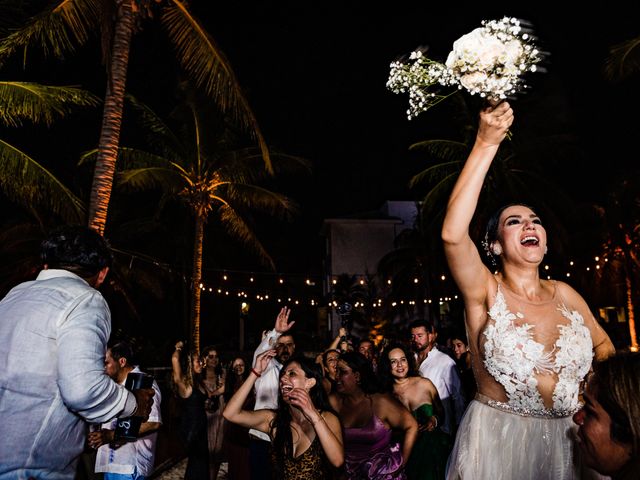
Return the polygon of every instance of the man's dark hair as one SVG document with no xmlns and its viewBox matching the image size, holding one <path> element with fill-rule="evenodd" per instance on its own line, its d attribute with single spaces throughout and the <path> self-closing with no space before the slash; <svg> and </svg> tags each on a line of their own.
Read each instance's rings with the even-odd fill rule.
<svg viewBox="0 0 640 480">
<path fill-rule="evenodd" d="M 426 332 L 431 333 L 436 331 L 434 324 L 428 320 L 424 319 L 420 319 L 413 321 L 409 326 L 409 330 L 416 328 L 422 327 L 425 328 Z"/>
<path fill-rule="evenodd" d="M 124 341 L 120 341 L 109 348 L 112 358 L 117 361 L 122 358 L 126 358 L 126 364 L 132 366 L 137 365 L 137 359 L 136 359 L 133 347 L 129 342 Z"/>
<path fill-rule="evenodd" d="M 84 226 L 64 226 L 51 231 L 41 245 L 41 261 L 50 268 L 67 270 L 85 279 L 95 276 L 105 267 L 110 267 L 113 259 L 109 246 L 106 240 L 94 230 Z"/>
<path fill-rule="evenodd" d="M 611 420 L 610 434 L 613 439 L 621 443 L 632 445 L 632 455 L 637 456 L 640 451 L 640 352 L 625 352 L 614 355 L 605 360 L 593 364 L 593 381 L 597 387 L 597 400 L 609 415 Z"/>
</svg>

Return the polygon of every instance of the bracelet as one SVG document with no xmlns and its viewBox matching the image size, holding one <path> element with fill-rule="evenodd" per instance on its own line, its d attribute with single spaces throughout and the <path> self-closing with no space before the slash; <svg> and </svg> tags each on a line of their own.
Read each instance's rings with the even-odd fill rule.
<svg viewBox="0 0 640 480">
<path fill-rule="evenodd" d="M 262 374 L 257 372 L 254 368 L 251 368 L 251 372 L 255 374 L 258 378 L 261 377 Z"/>
</svg>

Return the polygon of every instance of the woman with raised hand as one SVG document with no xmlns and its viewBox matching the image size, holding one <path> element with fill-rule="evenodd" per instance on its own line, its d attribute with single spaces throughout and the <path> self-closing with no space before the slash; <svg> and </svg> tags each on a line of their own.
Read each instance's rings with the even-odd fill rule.
<svg viewBox="0 0 640 480">
<path fill-rule="evenodd" d="M 183 409 L 179 427 L 179 433 L 184 443 L 188 458 L 185 475 L 185 480 L 209 480 L 209 457 L 207 435 L 207 419 L 205 409 L 205 402 L 207 398 L 206 389 L 203 382 L 202 373 L 203 367 L 201 358 L 193 350 L 184 356 L 184 342 L 178 341 L 175 345 L 175 349 L 172 355 L 172 386 L 179 398 L 183 400 Z"/>
<path fill-rule="evenodd" d="M 514 119 L 513 111 L 507 101 L 482 110 L 476 141 L 450 196 L 442 231 L 445 252 L 450 269 L 464 300 L 466 326 L 478 392 L 468 408 L 459 429 L 449 464 L 447 479 L 580 479 L 580 466 L 575 463 L 571 416 L 580 407 L 579 386 L 591 367 L 592 358 L 602 359 L 614 353 L 613 345 L 579 294 L 564 282 L 540 279 L 539 268 L 547 249 L 547 233 L 539 216 L 532 208 L 522 204 L 506 205 L 489 219 L 483 244 L 487 254 L 496 262 L 498 270 L 495 274 L 483 264 L 480 253 L 469 234 L 469 228 L 487 172 Z"/>
<path fill-rule="evenodd" d="M 344 459 L 341 424 L 328 402 L 322 383 L 322 375 L 319 367 L 312 361 L 300 356 L 291 358 L 285 362 L 280 372 L 280 380 L 278 406 L 277 410 L 244 410 L 243 403 L 252 390 L 256 380 L 268 366 L 269 362 L 276 354 L 276 350 L 269 350 L 257 356 L 256 362 L 247 379 L 229 401 L 223 414 L 226 419 L 247 428 L 252 428 L 268 434 L 272 442 L 272 466 L 276 478 L 285 480 L 320 479 L 333 478 L 336 469 L 342 466 Z"/>
<path fill-rule="evenodd" d="M 330 402 L 344 426 L 345 442 L 345 465 L 348 479 L 406 479 L 405 465 L 411 453 L 418 431 L 417 422 L 403 405 L 390 395 L 385 393 L 379 393 L 379 388 L 370 363 L 362 354 L 355 352 L 348 352 L 341 355 L 338 365 L 337 385 L 336 392 L 330 396 Z M 392 440 L 392 431 L 401 432 L 400 445 Z"/>
</svg>

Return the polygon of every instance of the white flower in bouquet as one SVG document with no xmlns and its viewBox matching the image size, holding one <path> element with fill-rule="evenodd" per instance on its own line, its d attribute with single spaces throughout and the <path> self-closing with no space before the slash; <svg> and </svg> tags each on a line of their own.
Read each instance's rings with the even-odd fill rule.
<svg viewBox="0 0 640 480">
<path fill-rule="evenodd" d="M 498 101 L 516 93 L 525 87 L 522 77 L 524 73 L 536 71 L 536 64 L 541 61 L 542 55 L 534 45 L 531 35 L 523 31 L 518 19 L 505 17 L 500 20 L 483 21 L 482 26 L 463 36 L 454 42 L 453 49 L 444 64 L 427 58 L 420 50 L 412 53 L 407 63 L 397 61 L 392 63 L 387 87 L 395 93 L 409 93 L 409 108 L 407 112 L 409 119 L 430 108 L 444 99 L 452 93 L 442 93 L 442 87 L 455 86 L 494 101 Z"/>
</svg>

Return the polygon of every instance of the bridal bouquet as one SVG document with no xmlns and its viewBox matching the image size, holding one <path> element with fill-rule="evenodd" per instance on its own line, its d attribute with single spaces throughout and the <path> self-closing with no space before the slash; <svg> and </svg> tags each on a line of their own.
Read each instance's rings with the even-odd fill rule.
<svg viewBox="0 0 640 480">
<path fill-rule="evenodd" d="M 408 62 L 396 61 L 391 64 L 391 72 L 386 86 L 394 93 L 409 93 L 409 103 L 408 118 L 411 119 L 438 103 L 455 91 L 456 87 L 496 102 L 525 88 L 523 74 L 536 71 L 536 66 L 542 59 L 543 55 L 535 46 L 533 37 L 522 28 L 518 19 L 505 17 L 499 20 L 482 21 L 482 26 L 463 36 L 454 43 L 453 48 L 444 64 L 427 58 L 423 50 L 417 50 L 411 53 Z M 447 87 L 451 87 L 451 91 L 447 92 Z"/>
</svg>

